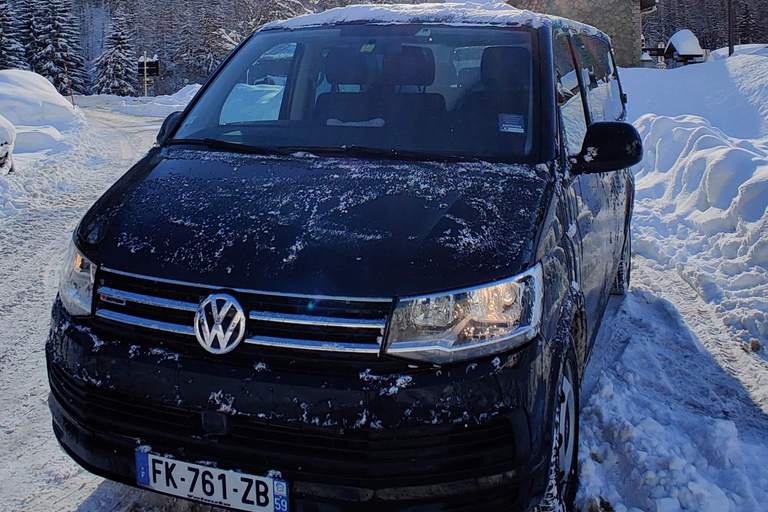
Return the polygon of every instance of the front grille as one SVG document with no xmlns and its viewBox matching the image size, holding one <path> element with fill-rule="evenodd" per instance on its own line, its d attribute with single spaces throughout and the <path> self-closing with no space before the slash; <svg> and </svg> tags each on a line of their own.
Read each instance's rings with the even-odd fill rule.
<svg viewBox="0 0 768 512">
<path fill-rule="evenodd" d="M 162 452 L 175 453 L 180 451 L 191 460 L 215 460 L 222 466 L 263 474 L 267 469 L 279 469 L 289 478 L 312 482 L 369 488 L 381 488 L 430 484 L 501 473 L 514 467 L 516 454 L 512 423 L 507 416 L 498 416 L 480 424 L 450 424 L 391 430 L 322 428 L 300 423 L 268 421 L 249 416 L 228 416 L 229 435 L 213 436 L 203 432 L 200 410 L 152 401 L 103 388 L 70 377 L 55 363 L 49 362 L 49 378 L 55 399 L 75 419 L 89 429 L 139 438 Z"/>
<path fill-rule="evenodd" d="M 334 352 L 378 354 L 383 332 L 392 303 L 392 299 L 318 297 L 278 294 L 245 290 L 236 290 L 229 292 L 237 297 L 248 316 L 245 344 L 294 349 L 319 350 Z M 202 285 L 174 282 L 129 274 L 102 268 L 99 272 L 96 296 L 96 316 L 109 322 L 129 325 L 140 329 L 167 333 L 194 343 L 193 321 L 198 304 L 216 289 Z"/>
</svg>

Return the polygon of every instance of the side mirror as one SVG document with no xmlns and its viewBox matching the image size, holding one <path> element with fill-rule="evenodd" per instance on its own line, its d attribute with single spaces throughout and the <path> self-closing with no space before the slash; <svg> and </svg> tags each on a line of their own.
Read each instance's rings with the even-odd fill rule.
<svg viewBox="0 0 768 512">
<path fill-rule="evenodd" d="M 622 122 L 597 122 L 590 125 L 585 136 L 581 152 L 577 157 L 572 171 L 576 174 L 587 174 L 614 171 L 630 167 L 642 161 L 643 149 L 641 137 L 635 128 L 630 124 Z"/>
<path fill-rule="evenodd" d="M 182 112 L 179 111 L 169 114 L 163 122 L 156 139 L 156 144 L 161 147 L 165 142 L 170 134 L 176 129 L 181 119 Z"/>
</svg>

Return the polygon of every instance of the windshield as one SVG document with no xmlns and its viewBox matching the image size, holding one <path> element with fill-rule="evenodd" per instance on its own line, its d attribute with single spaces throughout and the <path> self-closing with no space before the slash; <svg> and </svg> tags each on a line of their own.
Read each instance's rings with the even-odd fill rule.
<svg viewBox="0 0 768 512">
<path fill-rule="evenodd" d="M 280 30 L 259 32 L 240 49 L 204 92 L 183 121 L 172 142 L 196 141 L 221 142 L 259 148 L 322 150 L 361 148 L 449 158 L 475 158 L 500 161 L 524 161 L 535 151 L 537 126 L 534 104 L 536 85 L 532 31 L 525 29 L 423 25 L 344 25 L 291 31 Z"/>
</svg>

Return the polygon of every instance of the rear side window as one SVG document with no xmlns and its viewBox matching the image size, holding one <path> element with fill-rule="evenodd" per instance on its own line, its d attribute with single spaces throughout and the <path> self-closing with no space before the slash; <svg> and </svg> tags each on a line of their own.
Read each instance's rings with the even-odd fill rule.
<svg viewBox="0 0 768 512">
<path fill-rule="evenodd" d="M 587 127 L 584 107 L 577 74 L 568 40 L 564 34 L 556 36 L 554 43 L 554 56 L 557 81 L 559 104 L 568 146 L 569 154 L 574 155 L 580 153 Z"/>
<path fill-rule="evenodd" d="M 615 121 L 623 118 L 623 107 L 609 43 L 597 37 L 573 35 L 571 39 L 578 58 L 587 93 L 588 106 L 592 122 L 607 121 Z"/>
</svg>

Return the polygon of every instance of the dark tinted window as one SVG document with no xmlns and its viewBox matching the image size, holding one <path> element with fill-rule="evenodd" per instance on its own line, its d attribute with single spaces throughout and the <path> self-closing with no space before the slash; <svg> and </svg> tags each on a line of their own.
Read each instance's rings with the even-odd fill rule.
<svg viewBox="0 0 768 512">
<path fill-rule="evenodd" d="M 569 154 L 574 155 L 580 153 L 587 127 L 587 123 L 576 70 L 567 37 L 561 34 L 555 38 L 553 47 L 557 80 L 558 93 L 562 119 L 565 131 Z"/>
<path fill-rule="evenodd" d="M 528 161 L 524 157 L 535 153 L 537 122 L 534 103 L 536 85 L 535 44 L 531 29 L 439 26 L 433 25 L 343 25 L 290 31 L 267 31 L 256 34 L 229 62 L 195 104 L 175 135 L 175 139 L 214 139 L 251 146 L 329 149 L 356 146 L 415 153 L 511 161 Z"/>
<path fill-rule="evenodd" d="M 592 122 L 605 121 L 615 121 L 621 119 L 623 115 L 623 107 L 609 43 L 600 38 L 592 36 L 572 36 L 572 42 L 576 51 L 583 71 L 584 83 L 587 88 L 588 105 L 591 116 Z"/>
</svg>

